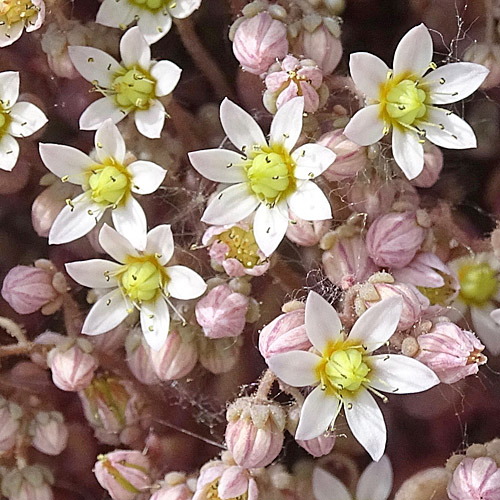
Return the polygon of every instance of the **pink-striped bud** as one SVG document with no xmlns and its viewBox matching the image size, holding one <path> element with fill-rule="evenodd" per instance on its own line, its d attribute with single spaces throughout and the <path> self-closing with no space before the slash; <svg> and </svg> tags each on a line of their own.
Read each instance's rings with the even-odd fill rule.
<svg viewBox="0 0 500 500">
<path fill-rule="evenodd" d="M 197 302 L 195 310 L 196 320 L 202 328 L 205 335 L 212 339 L 237 336 L 242 333 L 245 326 L 249 301 L 248 297 L 242 294 L 233 292 L 228 285 L 223 284 L 213 288 L 208 294 Z"/>
<path fill-rule="evenodd" d="M 151 349 L 147 344 L 140 328 L 135 328 L 129 332 L 125 342 L 125 345 L 127 356 L 126 360 L 130 370 L 135 377 L 142 383 L 146 385 L 150 385 L 160 382 L 155 372 L 151 359 Z"/>
<path fill-rule="evenodd" d="M 228 372 L 233 369 L 238 362 L 243 340 L 241 336 L 229 338 L 211 339 L 202 336 L 198 341 L 198 349 L 199 361 L 202 366 L 214 374 L 219 374 Z"/>
<path fill-rule="evenodd" d="M 150 500 L 191 500 L 194 492 L 193 478 L 186 478 L 185 473 L 175 472 L 170 472 L 165 476 L 164 480 L 160 482 L 161 486 L 151 497 Z"/>
<path fill-rule="evenodd" d="M 66 447 L 68 440 L 69 433 L 64 421 L 64 416 L 59 412 L 53 411 L 51 412 L 38 412 L 30 424 L 29 433 L 31 437 L 32 446 L 44 454 L 55 456 L 60 454 Z"/>
<path fill-rule="evenodd" d="M 395 212 L 386 214 L 379 217 L 374 221 L 367 232 L 366 243 L 369 255 L 377 265 L 382 267 L 397 268 L 403 268 L 411 262 L 424 240 L 426 235 L 425 229 L 419 224 L 416 213 L 411 211 L 401 213 Z"/>
<path fill-rule="evenodd" d="M 236 463 L 243 467 L 249 468 L 264 467 L 270 464 L 279 454 L 283 445 L 286 414 L 279 404 L 266 401 L 261 401 L 254 398 L 239 398 L 229 406 L 226 415 L 228 423 L 225 435 L 226 443 Z"/>
<path fill-rule="evenodd" d="M 475 458 L 465 457 L 455 470 L 447 488 L 447 492 L 450 500 L 498 500 L 500 497 L 500 470 L 493 458 L 487 457 L 483 457 Z"/>
<path fill-rule="evenodd" d="M 333 72 L 341 60 L 343 52 L 341 41 L 337 37 L 332 34 L 325 24 L 322 24 L 311 32 L 304 30 L 301 41 L 302 45 L 302 54 L 306 57 L 314 60 L 322 70 L 324 75 L 328 75 Z"/>
<path fill-rule="evenodd" d="M 98 460 L 95 465 L 94 472 L 99 484 L 106 489 L 113 500 L 134 500 L 142 493 L 148 492 L 152 484 L 152 481 L 149 474 L 150 466 L 148 458 L 141 451 L 131 450 L 116 450 L 104 455 L 98 456 Z"/>
<path fill-rule="evenodd" d="M 449 322 L 438 322 L 430 332 L 420 335 L 417 339 L 420 349 L 417 359 L 433 370 L 444 383 L 451 384 L 466 377 L 477 373 L 480 365 L 486 364 L 487 358 L 482 353 L 484 347 L 477 337 L 471 332 L 463 330 L 453 323 Z"/>
<path fill-rule="evenodd" d="M 330 230 L 331 220 L 307 221 L 298 217 L 290 211 L 289 212 L 290 225 L 288 224 L 286 235 L 288 239 L 298 245 L 306 247 L 317 245 L 323 236 Z"/>
<path fill-rule="evenodd" d="M 242 22 L 239 25 L 234 36 L 233 45 L 233 52 L 235 56 L 245 71 L 258 75 L 266 72 L 271 65 L 278 59 L 284 58 L 288 51 L 288 46 L 287 33 L 285 25 L 279 21 L 274 19 L 266 12 L 261 12 L 255 16 Z"/>
<path fill-rule="evenodd" d="M 21 420 L 23 415 L 23 411 L 20 406 L 15 403 L 9 401 L 0 396 L 0 452 L 5 452 L 13 448 L 16 443 L 19 429 L 21 424 Z"/>
<path fill-rule="evenodd" d="M 53 474 L 45 467 L 37 464 L 32 466 L 27 466 L 19 470 L 13 469 L 3 476 L 1 485 L 2 495 L 11 500 L 53 500 L 54 497 L 51 486 L 54 482 Z"/>
<path fill-rule="evenodd" d="M 422 188 L 428 188 L 432 186 L 437 182 L 443 166 L 443 155 L 440 148 L 431 143 L 426 141 L 424 145 L 424 167 L 421 173 L 411 181 L 411 185 Z"/>
</svg>

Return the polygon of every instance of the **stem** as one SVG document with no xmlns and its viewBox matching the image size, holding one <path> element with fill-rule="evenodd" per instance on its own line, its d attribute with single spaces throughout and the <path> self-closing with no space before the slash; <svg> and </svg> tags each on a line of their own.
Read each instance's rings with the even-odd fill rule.
<svg viewBox="0 0 500 500">
<path fill-rule="evenodd" d="M 29 343 L 22 328 L 16 323 L 12 320 L 8 318 L 0 316 L 0 328 L 3 328 L 7 333 L 17 340 L 19 344 L 24 344 Z"/>
<path fill-rule="evenodd" d="M 170 118 L 178 134 L 179 139 L 183 142 L 186 151 L 192 151 L 201 148 L 202 145 L 199 139 L 194 132 L 195 117 L 174 99 L 173 98 L 167 106 L 170 112 Z"/>
<path fill-rule="evenodd" d="M 255 398 L 258 399 L 266 400 L 269 393 L 274 382 L 276 378 L 273 372 L 268 368 L 264 373 L 259 382 L 258 388 L 255 394 Z"/>
<path fill-rule="evenodd" d="M 486 21 L 485 36 L 485 40 L 488 45 L 492 45 L 495 40 L 495 19 L 493 15 L 493 0 L 484 0 L 485 8 Z"/>
<path fill-rule="evenodd" d="M 25 343 L 20 343 L 12 345 L 0 346 L 0 358 L 17 355 L 30 354 L 33 348 L 34 348 L 34 344 L 30 342 Z"/>
<path fill-rule="evenodd" d="M 69 337 L 77 337 L 81 333 L 81 329 L 83 324 L 82 313 L 77 303 L 68 292 L 64 296 L 63 307 L 64 321 L 67 333 Z"/>
<path fill-rule="evenodd" d="M 301 392 L 297 388 L 293 387 L 290 386 L 281 381 L 280 380 L 279 385 L 281 390 L 287 394 L 288 394 L 293 397 L 298 404 L 302 405 L 304 401 L 304 397 Z"/>
</svg>

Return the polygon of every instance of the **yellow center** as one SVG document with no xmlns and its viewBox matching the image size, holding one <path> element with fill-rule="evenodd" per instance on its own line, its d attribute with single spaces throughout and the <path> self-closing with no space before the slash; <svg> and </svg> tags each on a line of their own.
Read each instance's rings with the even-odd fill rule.
<svg viewBox="0 0 500 500">
<path fill-rule="evenodd" d="M 226 258 L 232 258 L 236 259 L 246 268 L 252 268 L 262 261 L 258 253 L 259 248 L 255 241 L 253 230 L 248 231 L 236 226 L 218 235 L 218 240 L 224 243 L 228 246 L 228 250 L 225 254 Z"/>
<path fill-rule="evenodd" d="M 478 306 L 482 306 L 491 300 L 496 296 L 498 289 L 498 272 L 487 263 L 470 263 L 462 266 L 458 272 L 458 277 L 460 284 L 460 290 L 459 295 L 463 302 L 469 305 Z"/>
<path fill-rule="evenodd" d="M 441 272 L 436 270 L 437 273 L 444 279 L 445 283 L 443 286 L 434 288 L 430 287 L 422 287 L 418 286 L 417 288 L 422 294 L 428 298 L 431 305 L 440 305 L 444 306 L 448 304 L 450 299 L 456 294 L 456 290 L 452 276 Z"/>
<path fill-rule="evenodd" d="M 38 14 L 39 8 L 34 5 L 30 0 L 0 0 L 0 26 L 6 25 L 9 27 L 16 23 L 20 22 L 29 23 L 30 19 Z"/>
<path fill-rule="evenodd" d="M 124 292 L 132 301 L 137 303 L 154 300 L 163 289 L 169 278 L 168 277 L 163 266 L 158 261 L 156 256 L 151 255 L 142 257 L 129 257 L 129 261 L 120 272 L 120 279 L 122 288 Z"/>
<path fill-rule="evenodd" d="M 2 138 L 5 134 L 12 120 L 10 113 L 3 109 L 3 108 L 0 104 L 0 138 Z"/>
<path fill-rule="evenodd" d="M 169 0 L 130 0 L 130 4 L 131 3 L 136 6 L 154 13 L 164 8 L 174 8 L 176 5 L 175 1 Z"/>
<path fill-rule="evenodd" d="M 131 183 L 131 178 L 125 166 L 117 162 L 112 158 L 108 158 L 101 164 L 94 165 L 89 174 L 88 182 L 91 192 L 91 196 L 94 201 L 101 204 L 117 206 L 120 202 L 124 202 L 130 193 Z"/>
<path fill-rule="evenodd" d="M 148 73 L 142 69 L 134 66 L 117 73 L 112 83 L 112 87 L 117 105 L 123 108 L 130 109 L 130 108 L 144 110 L 149 108 L 151 100 L 155 97 L 156 80 Z"/>
</svg>

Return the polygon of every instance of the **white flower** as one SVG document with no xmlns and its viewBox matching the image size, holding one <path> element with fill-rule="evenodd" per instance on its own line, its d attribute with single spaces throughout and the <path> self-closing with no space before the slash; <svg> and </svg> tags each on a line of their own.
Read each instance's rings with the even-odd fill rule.
<svg viewBox="0 0 500 500">
<path fill-rule="evenodd" d="M 45 5 L 43 0 L 0 0 L 0 47 L 4 47 L 12 44 L 20 38 L 24 28 L 29 32 L 34 31 L 40 28 L 45 18 Z"/>
<path fill-rule="evenodd" d="M 391 463 L 387 456 L 383 456 L 378 462 L 373 462 L 364 470 L 359 479 L 356 489 L 356 493 L 353 498 L 344 484 L 331 474 L 318 467 L 313 471 L 313 492 L 316 500 L 387 500 L 392 490 L 393 478 L 393 473 Z"/>
<path fill-rule="evenodd" d="M 0 169 L 10 171 L 15 167 L 19 154 L 19 146 L 15 138 L 21 138 L 29 136 L 36 132 L 46 124 L 48 120 L 44 113 L 36 106 L 27 102 L 18 102 L 20 80 L 18 72 L 7 71 L 0 73 Z"/>
<path fill-rule="evenodd" d="M 314 347 L 314 352 L 292 351 L 270 357 L 267 361 L 272 371 L 287 384 L 295 387 L 316 386 L 304 401 L 295 438 L 300 440 L 313 439 L 333 427 L 336 418 L 343 405 L 348 424 L 354 436 L 375 460 L 379 460 L 384 452 L 386 441 L 386 428 L 383 416 L 370 391 L 384 399 L 379 391 L 402 394 L 419 392 L 429 389 L 440 382 L 435 373 L 417 360 L 401 355 L 385 354 L 373 355 L 374 351 L 383 345 L 393 334 L 399 321 L 403 304 L 399 296 L 385 299 L 369 309 L 357 320 L 346 339 L 338 314 L 328 302 L 315 292 L 310 292 L 307 299 L 305 313 L 306 334 Z"/>
<path fill-rule="evenodd" d="M 95 304 L 87 315 L 81 332 L 88 335 L 99 335 L 116 327 L 136 308 L 140 310 L 140 319 L 142 331 L 149 346 L 155 350 L 160 350 L 168 335 L 170 322 L 169 297 L 184 300 L 195 299 L 205 292 L 206 284 L 198 274 L 187 267 L 178 265 L 166 266 L 174 253 L 174 243 L 170 225 L 160 225 L 148 232 L 146 248 L 142 251 L 135 248 L 130 241 L 105 224 L 99 233 L 99 242 L 102 247 L 116 262 L 100 259 L 75 262 L 66 264 L 66 270 L 75 281 L 89 288 L 109 289 Z"/>
<path fill-rule="evenodd" d="M 55 219 L 49 234 L 49 244 L 60 244 L 75 240 L 88 233 L 98 222 L 108 208 L 112 208 L 111 216 L 116 229 L 139 248 L 144 248 L 147 228 L 146 217 L 142 208 L 132 194 L 150 194 L 157 190 L 166 175 L 166 171 L 157 164 L 141 160 L 126 164 L 126 145 L 117 127 L 108 119 L 100 126 L 95 135 L 96 161 L 82 152 L 69 146 L 53 144 L 40 144 L 40 153 L 42 160 L 48 169 L 63 180 L 81 186 L 84 192 L 72 200 L 67 200 L 67 204 Z"/>
<path fill-rule="evenodd" d="M 489 71 L 482 65 L 465 62 L 448 64 L 438 69 L 432 61 L 433 51 L 432 39 L 426 26 L 422 24 L 413 28 L 402 38 L 395 52 L 392 70 L 379 58 L 369 53 L 353 53 L 350 58 L 350 71 L 355 84 L 366 96 L 369 105 L 356 113 L 345 129 L 344 134 L 351 140 L 361 145 L 369 145 L 377 142 L 392 129 L 392 149 L 394 158 L 409 180 L 417 177 L 423 169 L 423 144 L 426 139 L 441 147 L 453 149 L 463 149 L 476 147 L 476 137 L 470 126 L 463 120 L 451 112 L 435 105 L 454 103 L 469 96 L 481 85 Z"/>
<path fill-rule="evenodd" d="M 229 139 L 242 153 L 221 149 L 203 150 L 189 153 L 189 158 L 195 169 L 210 180 L 233 185 L 220 192 L 209 205 L 203 214 L 202 221 L 216 225 L 232 224 L 243 220 L 256 210 L 253 228 L 256 242 L 267 257 L 275 250 L 285 235 L 288 224 L 288 209 L 303 220 L 322 220 L 331 218 L 331 208 L 328 200 L 319 187 L 310 181 L 325 171 L 335 159 L 335 154 L 327 148 L 316 144 L 306 144 L 291 152 L 301 134 L 304 98 L 298 97 L 291 100 L 279 109 L 271 123 L 269 143 L 256 121 L 240 107 L 226 98 L 221 104 L 220 115 L 223 128 Z"/>
<path fill-rule="evenodd" d="M 134 111 L 135 124 L 139 132 L 149 138 L 159 138 L 164 124 L 165 116 L 164 106 L 157 98 L 170 94 L 177 85 L 182 70 L 172 62 L 165 60 L 156 62 L 151 60 L 151 49 L 137 27 L 129 30 L 122 37 L 120 43 L 121 64 L 105 52 L 92 47 L 74 46 L 68 48 L 70 59 L 82 77 L 93 84 L 96 90 L 106 96 L 92 103 L 81 115 L 79 123 L 82 130 L 95 130 L 109 117 L 115 124 Z"/>
<path fill-rule="evenodd" d="M 146 40 L 149 44 L 153 44 L 168 33 L 172 24 L 172 17 L 180 19 L 186 18 L 195 10 L 199 8 L 202 0 L 104 0 L 97 14 L 96 22 L 106 26 L 124 29 L 133 22 L 137 20 L 137 25 Z"/>
</svg>

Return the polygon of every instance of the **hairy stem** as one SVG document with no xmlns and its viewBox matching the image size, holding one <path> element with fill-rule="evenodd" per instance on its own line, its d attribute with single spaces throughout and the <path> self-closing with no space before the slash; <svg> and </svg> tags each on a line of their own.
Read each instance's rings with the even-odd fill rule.
<svg viewBox="0 0 500 500">
<path fill-rule="evenodd" d="M 24 344 L 28 342 L 28 341 L 22 328 L 16 323 L 12 320 L 8 318 L 0 316 L 0 328 L 2 328 L 10 335 L 17 340 L 19 344 Z"/>
<path fill-rule="evenodd" d="M 267 399 L 269 393 L 274 382 L 276 378 L 273 372 L 268 368 L 264 373 L 259 382 L 258 388 L 255 394 L 256 399 L 263 399 L 263 400 Z"/>
</svg>

